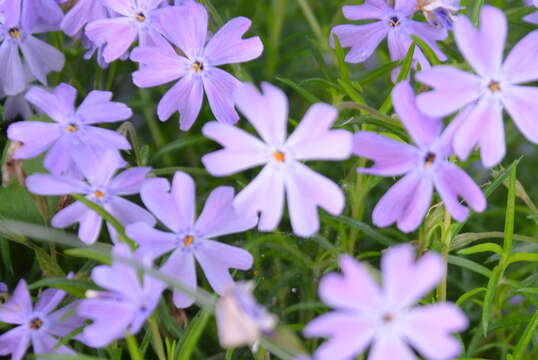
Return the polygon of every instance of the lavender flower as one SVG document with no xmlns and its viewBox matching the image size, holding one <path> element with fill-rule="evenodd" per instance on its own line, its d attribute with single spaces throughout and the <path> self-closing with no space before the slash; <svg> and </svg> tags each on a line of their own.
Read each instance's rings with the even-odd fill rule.
<svg viewBox="0 0 538 360">
<path fill-rule="evenodd" d="M 341 256 L 339 262 L 343 275 L 332 273 L 326 275 L 322 278 L 319 288 L 319 296 L 325 303 L 337 309 L 312 320 L 303 331 L 307 337 L 330 337 L 329 341 L 323 344 L 314 355 L 314 359 L 348 360 L 365 351 L 372 342 L 368 360 L 387 359 L 416 359 L 409 345 L 419 352 L 424 358 L 442 360 L 454 359 L 461 351 L 461 344 L 449 334 L 466 329 L 468 321 L 462 311 L 453 304 L 444 302 L 421 306 L 413 306 L 418 300 L 429 292 L 443 276 L 444 266 L 441 257 L 433 253 L 428 253 L 416 262 L 413 248 L 409 245 L 400 245 L 389 249 L 384 253 L 381 263 L 383 284 L 379 287 L 368 272 L 367 268 L 349 256 Z"/>
<path fill-rule="evenodd" d="M 251 214 L 261 212 L 259 231 L 271 231 L 277 227 L 283 214 L 285 193 L 287 194 L 289 211 L 293 229 L 296 234 L 307 237 L 319 230 L 318 205 L 332 214 L 340 214 L 344 207 L 344 196 L 339 186 L 327 178 L 313 171 L 301 162 L 305 160 L 342 160 L 348 158 L 351 152 L 352 140 L 351 134 L 344 130 L 329 130 L 337 117 L 337 111 L 329 105 L 320 103 L 313 105 L 290 137 L 286 140 L 288 112 L 288 104 L 285 94 L 279 89 L 265 82 L 262 87 L 264 93 L 260 94 L 254 86 L 245 83 L 236 93 L 236 101 L 239 108 L 261 136 L 261 141 L 253 136 L 229 124 L 214 122 L 207 123 L 203 129 L 204 135 L 220 143 L 224 149 L 206 155 L 201 159 L 209 172 L 216 176 L 224 176 L 261 165 L 266 165 L 257 177 L 239 193 L 234 203 L 240 213 Z"/>
<path fill-rule="evenodd" d="M 228 269 L 247 270 L 251 268 L 253 260 L 250 253 L 240 248 L 211 240 L 216 237 L 245 231 L 255 226 L 258 218 L 237 213 L 232 205 L 234 190 L 230 187 L 219 187 L 211 193 L 199 218 L 195 221 L 195 184 L 188 174 L 176 171 L 170 192 L 170 182 L 161 178 L 149 180 L 142 188 L 141 196 L 146 207 L 172 232 L 166 232 L 154 229 L 147 224 L 141 223 L 128 226 L 126 231 L 129 236 L 139 243 L 139 251 L 143 256 L 154 258 L 172 251 L 171 255 L 163 266 L 162 271 L 181 280 L 185 285 L 194 289 L 196 285 L 195 259 L 199 262 L 211 286 L 220 295 L 225 288 L 234 283 Z M 181 292 L 174 291 L 174 302 L 177 307 L 188 307 L 193 303 L 193 299 Z"/>
<path fill-rule="evenodd" d="M 538 143 L 538 127 L 534 116 L 538 111 L 538 103 L 532 99 L 538 98 L 538 88 L 520 85 L 538 80 L 538 64 L 534 60 L 538 53 L 538 31 L 531 32 L 516 45 L 502 64 L 502 58 L 507 29 L 507 19 L 502 11 L 492 6 L 483 6 L 481 13 L 481 29 L 475 29 L 469 19 L 463 16 L 458 17 L 454 26 L 454 31 L 456 42 L 461 52 L 477 74 L 471 74 L 449 66 L 437 66 L 417 74 L 417 79 L 435 89 L 418 96 L 418 105 L 423 112 L 431 116 L 441 116 L 449 114 L 466 106 L 470 107 L 469 114 L 454 135 L 454 151 L 461 159 L 466 159 L 476 144 L 480 144 L 482 163 L 488 167 L 494 166 L 501 161 L 505 154 L 505 143 L 502 113 L 505 108 L 523 134 L 532 142 Z"/>
<path fill-rule="evenodd" d="M 34 116 L 34 111 L 29 102 L 25 99 L 26 92 L 25 90 L 17 95 L 7 96 L 4 105 L 4 117 L 8 120 L 12 120 L 19 116 L 23 119 L 28 120 L 33 114 Z M 0 88 L 0 98 L 5 97 Z"/>
<path fill-rule="evenodd" d="M 114 216 L 121 224 L 126 225 L 138 222 L 143 222 L 151 226 L 155 225 L 155 219 L 143 208 L 121 197 L 121 196 L 137 194 L 146 179 L 146 175 L 152 169 L 147 167 L 139 167 L 131 168 L 115 176 L 114 175 L 121 165 L 118 155 L 113 152 L 109 152 L 100 158 L 92 157 L 87 158 L 81 157 L 77 159 L 81 165 L 81 169 L 86 181 L 67 176 L 40 174 L 32 175 L 27 178 L 26 185 L 31 192 L 42 195 L 67 195 L 73 193 L 84 194 L 87 198 L 100 205 Z M 82 203 L 77 201 L 60 211 L 52 218 L 51 222 L 54 227 L 63 228 L 78 222 L 80 225 L 78 234 L 80 239 L 87 244 L 93 244 L 97 239 L 101 229 L 102 217 Z M 111 225 L 107 224 L 114 240 L 116 233 Z"/>
<path fill-rule="evenodd" d="M 464 221 L 468 215 L 468 210 L 457 198 L 462 197 L 473 210 L 480 212 L 486 208 L 486 200 L 480 189 L 466 173 L 455 165 L 449 162 L 448 158 L 452 152 L 451 142 L 454 131 L 464 119 L 464 115 L 457 119 L 441 134 L 442 124 L 441 119 L 427 117 L 418 110 L 413 92 L 408 82 L 402 82 L 396 86 L 393 92 L 393 102 L 398 115 L 417 146 L 406 144 L 372 132 L 360 131 L 355 135 L 353 152 L 357 155 L 376 161 L 373 167 L 359 170 L 364 173 L 386 176 L 406 175 L 393 186 L 380 200 L 373 211 L 373 221 L 376 226 L 384 227 L 396 222 L 400 230 L 406 232 L 414 231 L 420 224 L 430 205 L 434 186 L 437 189 L 447 209 L 456 220 Z"/>
<path fill-rule="evenodd" d="M 46 75 L 52 71 L 60 71 L 63 67 L 66 58 L 60 51 L 31 34 L 49 31 L 46 25 L 39 24 L 31 12 L 30 2 L 24 1 L 25 6 L 21 6 L 21 0 L 5 0 L 3 7 L 4 22 L 0 24 L 0 80 L 4 93 L 8 95 L 17 95 L 26 88 L 28 75 L 25 73 L 29 70 L 33 76 L 46 86 Z M 48 17 L 51 13 L 46 13 L 43 17 Z M 22 61 L 19 51 L 24 55 Z"/>
<path fill-rule="evenodd" d="M 376 20 L 370 23 L 359 25 L 339 25 L 333 28 L 331 35 L 331 43 L 333 43 L 333 34 L 337 35 L 342 46 L 352 48 L 345 58 L 346 62 L 355 63 L 362 62 L 369 58 L 383 39 L 387 36 L 390 56 L 392 61 L 404 59 L 412 42 L 411 35 L 416 35 L 427 43 L 441 60 L 447 59 L 435 42 L 445 39 L 447 35 L 446 30 L 424 23 L 410 19 L 417 9 L 417 0 L 396 0 L 393 8 L 384 0 L 366 0 L 364 4 L 352 6 L 343 6 L 343 12 L 345 17 L 350 20 Z M 414 52 L 414 59 L 420 63 L 423 69 L 430 66 L 428 61 L 420 49 L 416 48 Z"/>
<path fill-rule="evenodd" d="M 50 149 L 45 157 L 44 166 L 54 174 L 59 174 L 73 169 L 74 165 L 73 156 L 78 153 L 89 153 L 102 152 L 109 150 L 130 149 L 130 145 L 124 137 L 116 132 L 98 127 L 91 126 L 99 122 L 111 123 L 127 119 L 132 116 L 132 111 L 124 104 L 110 101 L 113 93 L 102 91 L 92 91 L 77 109 L 73 108 L 76 97 L 76 88 L 62 82 L 51 93 L 40 87 L 33 87 L 27 93 L 26 98 L 29 102 L 48 115 L 55 123 L 32 121 L 25 121 L 12 124 L 8 129 L 8 137 L 13 141 L 23 142 L 23 146 L 17 152 L 13 158 L 20 159 L 26 159 L 34 157 Z"/>
<path fill-rule="evenodd" d="M 126 331 L 131 334 L 136 334 L 157 306 L 165 286 L 163 283 L 147 275 L 143 275 L 142 282 L 136 269 L 117 260 L 117 256 L 133 261 L 137 260 L 136 256 L 130 252 L 126 244 L 117 244 L 113 251 L 114 260 L 112 266 L 97 266 L 92 270 L 92 280 L 106 291 L 98 292 L 89 292 L 89 298 L 82 300 L 77 309 L 77 314 L 94 322 L 84 329 L 82 340 L 91 347 L 105 347 L 113 341 L 124 337 Z"/>
<path fill-rule="evenodd" d="M 222 296 L 217 303 L 215 316 L 216 316 L 219 341 L 222 347 L 227 348 L 245 345 L 255 346 L 259 339 L 262 333 L 267 333 L 273 330 L 277 323 L 277 318 L 257 303 L 253 295 L 254 286 L 254 282 L 239 282 L 225 289 Z"/>
<path fill-rule="evenodd" d="M 89 39 L 99 46 L 105 44 L 103 54 L 105 61 L 109 63 L 121 57 L 138 38 L 141 46 L 161 44 L 164 40 L 158 30 L 155 17 L 160 6 L 164 0 L 109 0 L 102 3 L 112 12 L 119 16 L 108 19 L 101 19 L 90 22 L 86 27 L 85 32 Z M 173 23 L 178 20 L 182 18 L 176 18 Z"/>
<path fill-rule="evenodd" d="M 101 0 L 79 0 L 66 14 L 61 23 L 61 29 L 68 35 L 72 37 L 80 33 L 85 26 L 89 23 L 98 20 L 108 18 L 108 11 Z"/>
<path fill-rule="evenodd" d="M 224 25 L 206 44 L 208 16 L 204 7 L 194 1 L 188 1 L 184 5 L 163 9 L 159 18 L 163 34 L 186 55 L 180 55 L 169 46 L 159 47 L 140 47 L 133 50 L 131 59 L 143 65 L 139 71 L 133 73 L 133 82 L 140 87 L 150 87 L 164 84 L 181 78 L 164 96 L 159 103 L 157 110 L 160 121 L 165 121 L 178 110 L 180 114 L 180 128 L 185 131 L 191 128 L 199 113 L 202 105 L 204 89 L 207 95 L 210 106 L 217 120 L 226 123 L 235 123 L 240 118 L 234 108 L 233 94 L 240 82 L 233 76 L 217 67 L 221 65 L 248 61 L 259 57 L 264 49 L 259 37 L 241 39 L 251 25 L 251 21 L 243 17 L 234 18 Z"/>
<path fill-rule="evenodd" d="M 417 6 L 423 13 L 428 22 L 433 25 L 439 27 L 443 27 L 449 30 L 452 30 L 456 14 L 462 8 L 459 6 L 460 0 L 417 0 Z"/>
<path fill-rule="evenodd" d="M 25 280 L 20 280 L 12 296 L 4 305 L 0 305 L 0 322 L 17 325 L 16 327 L 0 335 L 0 355 L 5 356 L 11 354 L 11 360 L 21 360 L 31 343 L 35 354 L 55 353 L 64 354 L 75 354 L 75 352 L 66 345 L 62 345 L 56 348 L 61 339 L 84 325 L 84 320 L 72 313 L 73 306 L 69 305 L 59 310 L 53 311 L 62 301 L 66 294 L 63 290 L 48 289 L 43 292 L 34 308 Z"/>
<path fill-rule="evenodd" d="M 41 33 L 55 31 L 59 30 L 61 21 L 62 21 L 64 15 L 62 10 L 58 4 L 58 1 L 54 0 L 22 0 L 23 14 L 25 14 L 27 23 L 32 23 L 32 28 L 34 33 Z"/>
<path fill-rule="evenodd" d="M 524 17 L 523 20 L 530 23 L 534 24 L 538 24 L 538 11 L 536 11 Z M 534 0 L 526 0 L 525 3 L 528 6 L 538 7 L 538 1 Z"/>
</svg>

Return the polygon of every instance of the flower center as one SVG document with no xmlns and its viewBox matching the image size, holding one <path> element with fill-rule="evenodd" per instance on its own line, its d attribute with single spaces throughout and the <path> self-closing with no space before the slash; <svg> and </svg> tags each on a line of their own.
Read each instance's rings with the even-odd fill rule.
<svg viewBox="0 0 538 360">
<path fill-rule="evenodd" d="M 135 19 L 140 22 L 144 22 L 146 20 L 146 16 L 141 12 L 140 12 L 136 14 Z"/>
<path fill-rule="evenodd" d="M 72 133 L 78 130 L 78 127 L 76 125 L 72 124 L 69 125 L 64 128 L 67 131 Z"/>
<path fill-rule="evenodd" d="M 279 151 L 276 151 L 272 156 L 277 162 L 281 163 L 285 162 L 286 158 L 286 156 L 283 152 Z"/>
<path fill-rule="evenodd" d="M 9 36 L 10 36 L 14 39 L 18 40 L 21 39 L 22 35 L 22 34 L 19 28 L 15 27 L 11 28 L 8 31 Z"/>
<path fill-rule="evenodd" d="M 191 69 L 196 73 L 202 73 L 200 72 L 204 71 L 204 66 L 203 62 L 199 61 L 196 61 L 191 65 Z"/>
<path fill-rule="evenodd" d="M 391 313 L 387 313 L 383 315 L 382 320 L 382 321 L 386 324 L 390 323 L 394 321 L 394 317 Z"/>
<path fill-rule="evenodd" d="M 494 93 L 500 91 L 501 89 L 500 83 L 497 81 L 493 80 L 488 84 L 488 89 L 489 87 L 490 91 Z"/>
<path fill-rule="evenodd" d="M 400 25 L 400 19 L 396 16 L 392 16 L 389 20 L 389 26 L 394 28 Z"/>
<path fill-rule="evenodd" d="M 190 235 L 189 235 L 187 236 L 183 239 L 184 246 L 189 247 L 194 241 L 194 237 Z"/>
<path fill-rule="evenodd" d="M 434 162 L 436 158 L 436 156 L 434 153 L 430 152 L 425 156 L 424 161 L 424 166 L 427 168 L 429 168 Z"/>
<path fill-rule="evenodd" d="M 96 190 L 94 193 L 94 195 L 97 199 L 102 200 L 105 196 L 104 192 L 100 190 Z"/>
<path fill-rule="evenodd" d="M 38 318 L 35 318 L 30 321 L 30 329 L 32 330 L 36 330 L 40 329 L 43 325 L 44 324 L 42 320 Z"/>
</svg>

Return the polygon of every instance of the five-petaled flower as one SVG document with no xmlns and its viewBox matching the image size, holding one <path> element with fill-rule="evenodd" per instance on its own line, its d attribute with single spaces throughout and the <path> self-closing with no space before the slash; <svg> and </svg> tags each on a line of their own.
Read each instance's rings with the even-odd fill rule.
<svg viewBox="0 0 538 360">
<path fill-rule="evenodd" d="M 427 253 L 415 262 L 414 249 L 409 245 L 400 245 L 386 250 L 381 260 L 382 282 L 381 286 L 376 283 L 364 265 L 347 255 L 341 256 L 339 262 L 343 274 L 329 273 L 322 278 L 319 288 L 319 297 L 336 310 L 316 318 L 305 327 L 304 334 L 308 337 L 330 337 L 328 341 L 319 348 L 314 355 L 314 359 L 348 360 L 354 358 L 365 350 L 372 342 L 368 360 L 415 360 L 416 356 L 409 346 L 410 345 L 427 359 L 446 360 L 455 358 L 461 351 L 461 344 L 449 334 L 465 330 L 469 322 L 462 311 L 454 304 L 442 302 L 421 306 L 413 306 L 416 302 L 426 295 L 442 278 L 444 271 L 443 259 L 435 253 Z"/>
<path fill-rule="evenodd" d="M 17 325 L 0 336 L 0 355 L 5 356 L 11 354 L 11 360 L 21 360 L 31 343 L 35 354 L 47 354 L 54 353 L 75 355 L 74 351 L 64 344 L 60 345 L 60 341 L 75 330 L 81 328 L 85 321 L 74 313 L 75 303 L 54 311 L 62 301 L 66 294 L 63 290 L 47 289 L 41 295 L 35 307 L 32 304 L 32 300 L 25 281 L 20 280 L 11 298 L 4 304 L 0 306 L 0 322 Z"/>
<path fill-rule="evenodd" d="M 328 104 L 318 103 L 311 107 L 293 133 L 286 140 L 288 117 L 288 104 L 286 96 L 281 90 L 270 84 L 262 84 L 263 94 L 259 93 L 255 87 L 245 83 L 236 93 L 237 106 L 243 113 L 261 136 L 261 140 L 229 124 L 214 122 L 206 124 L 203 129 L 204 135 L 220 143 L 224 149 L 205 155 L 202 160 L 209 173 L 216 176 L 229 175 L 264 164 L 263 169 L 255 179 L 238 194 L 234 203 L 239 212 L 247 214 L 261 213 L 259 231 L 272 231 L 277 227 L 283 214 L 285 194 L 287 194 L 289 212 L 293 229 L 296 234 L 305 237 L 311 236 L 319 230 L 318 205 L 334 215 L 343 212 L 345 199 L 341 189 L 329 179 L 306 166 L 300 161 L 309 160 L 343 160 L 350 156 L 352 144 L 352 135 L 346 130 L 329 130 L 337 117 L 337 110 Z"/>
<path fill-rule="evenodd" d="M 377 226 L 384 227 L 396 222 L 399 229 L 405 232 L 413 231 L 419 226 L 431 203 L 433 188 L 437 189 L 446 207 L 455 219 L 459 221 L 465 220 L 469 210 L 461 204 L 458 197 L 462 197 L 473 210 L 480 212 L 486 208 L 486 200 L 480 189 L 466 173 L 447 159 L 452 153 L 451 141 L 454 131 L 465 117 L 465 112 L 441 133 L 443 124 L 440 118 L 431 118 L 421 113 L 417 107 L 413 91 L 408 82 L 402 82 L 393 90 L 393 101 L 397 113 L 417 146 L 413 146 L 372 132 L 360 131 L 354 137 L 354 153 L 374 161 L 374 167 L 358 169 L 360 172 L 385 176 L 406 175 L 393 186 L 380 200 L 373 211 L 373 221 Z"/>
<path fill-rule="evenodd" d="M 465 107 L 470 108 L 466 119 L 455 133 L 453 145 L 456 155 L 465 160 L 474 147 L 479 143 L 483 165 L 490 167 L 501 161 L 505 154 L 505 137 L 502 113 L 505 108 L 523 134 L 531 141 L 538 143 L 538 123 L 535 118 L 538 111 L 538 88 L 520 85 L 538 80 L 538 65 L 535 59 L 538 54 L 538 31 L 533 31 L 516 44 L 503 63 L 503 53 L 507 32 L 507 19 L 502 11 L 492 6 L 483 6 L 481 13 L 481 29 L 475 29 L 467 17 L 459 15 L 454 25 L 454 35 L 459 49 L 475 71 L 476 75 L 468 73 L 450 66 L 436 66 L 417 74 L 417 79 L 433 88 L 434 90 L 418 95 L 418 105 L 423 112 L 432 116 L 443 116 Z"/>
<path fill-rule="evenodd" d="M 39 87 L 33 87 L 27 93 L 26 98 L 29 102 L 49 116 L 55 123 L 36 121 L 25 121 L 14 123 L 8 128 L 8 136 L 10 140 L 22 142 L 23 146 L 18 150 L 14 157 L 18 159 L 26 159 L 34 157 L 50 149 L 44 159 L 44 167 L 55 174 L 70 172 L 78 172 L 74 159 L 75 154 L 82 153 L 86 156 L 97 152 L 102 153 L 108 150 L 131 149 L 125 137 L 114 131 L 97 127 L 92 125 L 100 122 L 109 123 L 129 119 L 132 115 L 131 109 L 122 103 L 109 101 L 112 96 L 111 92 L 95 90 L 89 93 L 79 107 L 75 110 L 76 89 L 68 84 L 62 83 L 51 92 Z"/>
<path fill-rule="evenodd" d="M 168 180 L 161 178 L 151 179 L 142 187 L 141 196 L 145 205 L 171 232 L 160 231 L 144 223 L 128 225 L 126 234 L 139 243 L 139 251 L 143 256 L 152 258 L 161 256 L 169 252 L 173 252 L 161 269 L 164 273 L 179 279 L 186 286 L 194 289 L 197 283 L 196 276 L 195 259 L 199 262 L 212 288 L 220 294 L 234 282 L 228 269 L 249 270 L 253 262 L 252 254 L 240 248 L 212 240 L 216 237 L 245 231 L 255 226 L 258 217 L 237 213 L 233 207 L 234 190 L 230 187 L 219 187 L 211 193 L 199 218 L 195 219 L 196 206 L 195 185 L 191 177 L 183 172 L 176 172 L 173 179 L 171 189 Z M 175 290 L 173 299 L 176 306 L 184 308 L 190 306 L 194 300 L 186 294 Z"/>
<path fill-rule="evenodd" d="M 141 68 L 133 74 L 133 82 L 140 87 L 150 87 L 164 84 L 177 79 L 181 79 L 162 97 L 157 109 L 159 119 L 165 121 L 178 110 L 180 114 L 180 128 L 185 131 L 191 128 L 201 109 L 204 91 L 207 95 L 210 107 L 217 120 L 226 123 L 235 123 L 240 118 L 234 108 L 234 92 L 240 83 L 236 78 L 218 67 L 222 65 L 245 62 L 259 57 L 263 50 L 263 45 L 259 37 L 245 39 L 241 38 L 251 25 L 251 21 L 244 17 L 237 17 L 227 23 L 207 42 L 208 18 L 206 8 L 194 1 L 189 1 L 182 6 L 176 6 L 163 9 L 159 16 L 162 32 L 184 55 L 179 55 L 171 46 L 153 47 L 140 47 L 133 50 L 131 60 L 141 63 Z"/>
</svg>

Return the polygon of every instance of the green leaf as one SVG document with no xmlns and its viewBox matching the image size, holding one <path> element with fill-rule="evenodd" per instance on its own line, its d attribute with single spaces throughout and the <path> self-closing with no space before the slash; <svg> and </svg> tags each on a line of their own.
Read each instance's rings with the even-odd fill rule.
<svg viewBox="0 0 538 360">
<path fill-rule="evenodd" d="M 480 294 L 482 292 L 488 291 L 486 290 L 488 289 L 481 287 L 477 288 L 474 288 L 469 291 L 466 292 L 457 299 L 456 303 L 459 307 L 460 306 L 468 300 L 476 295 Z"/>
<path fill-rule="evenodd" d="M 192 355 L 197 344 L 208 322 L 211 317 L 211 313 L 205 310 L 200 310 L 196 315 L 187 328 L 184 335 L 180 341 L 178 345 L 178 349 L 180 349 L 179 355 L 176 360 L 187 360 L 191 359 Z"/>
<path fill-rule="evenodd" d="M 515 205 L 516 191 L 516 184 L 517 180 L 516 176 L 517 172 L 517 166 L 512 166 L 510 173 L 508 189 L 508 196 L 506 209 L 505 214 L 504 242 L 504 252 L 505 256 L 509 256 L 512 250 L 513 239 L 514 229 Z"/>
<path fill-rule="evenodd" d="M 402 67 L 401 67 L 399 75 L 397 79 L 397 83 L 401 82 L 408 78 L 412 66 L 414 53 L 415 51 L 416 43 L 413 41 L 402 63 Z"/>
<path fill-rule="evenodd" d="M 293 81 L 285 78 L 280 77 L 276 77 L 274 78 L 284 84 L 288 85 L 290 87 L 299 94 L 303 96 L 306 100 L 313 104 L 314 103 L 323 102 L 313 94 L 308 91 Z"/>
<path fill-rule="evenodd" d="M 482 275 L 489 278 L 491 275 L 491 271 L 487 268 L 477 263 L 470 260 L 452 255 L 448 255 L 448 263 L 457 266 L 470 270 L 474 272 Z"/>
<path fill-rule="evenodd" d="M 416 43 L 429 61 L 433 66 L 442 64 L 441 63 L 441 61 L 440 61 L 435 53 L 429 45 L 423 40 L 419 37 L 415 35 L 411 35 L 413 39 L 414 43 Z"/>
<path fill-rule="evenodd" d="M 349 71 L 345 62 L 345 55 L 339 39 L 337 35 L 334 32 L 333 35 L 334 45 L 337 63 L 337 68 L 340 74 L 341 79 L 345 82 L 349 82 Z"/>
<path fill-rule="evenodd" d="M 513 360 L 520 360 L 524 358 L 524 354 L 526 349 L 534 336 L 538 330 L 538 311 L 535 312 L 528 325 L 516 346 L 513 353 Z"/>
<path fill-rule="evenodd" d="M 71 249 L 68 249 L 63 252 L 70 256 L 79 257 L 94 260 L 100 263 L 110 265 L 112 261 L 111 257 L 104 254 L 102 250 L 98 250 L 94 248 L 75 248 Z"/>
<path fill-rule="evenodd" d="M 201 135 L 192 135 L 188 137 L 183 137 L 172 142 L 167 144 L 159 149 L 153 156 L 150 162 L 153 164 L 156 160 L 168 153 L 182 149 L 186 147 L 190 147 L 200 143 L 209 142 L 209 139 Z"/>
<path fill-rule="evenodd" d="M 489 279 L 486 293 L 484 297 L 484 301 L 482 315 L 482 327 L 484 335 L 488 335 L 488 328 L 490 317 L 491 312 L 495 298 L 498 285 L 502 276 L 504 272 L 504 265 L 497 265 L 493 270 Z"/>
<path fill-rule="evenodd" d="M 538 254 L 536 253 L 529 253 L 522 252 L 518 253 L 514 253 L 509 256 L 507 261 L 507 265 L 518 262 L 538 262 Z"/>
<path fill-rule="evenodd" d="M 468 255 L 486 252 L 492 252 L 497 254 L 501 256 L 503 252 L 503 248 L 497 244 L 495 243 L 482 243 L 484 244 L 480 244 L 467 248 L 458 251 L 458 254 L 463 255 Z"/>
<path fill-rule="evenodd" d="M 54 288 L 64 290 L 70 294 L 81 298 L 85 297 L 86 291 L 91 290 L 99 290 L 101 289 L 89 281 L 70 279 L 63 277 L 57 277 L 55 278 L 46 278 L 33 283 L 27 287 L 30 290 L 47 287 L 50 288 Z"/>
<path fill-rule="evenodd" d="M 30 355 L 31 357 L 35 359 L 40 358 L 38 359 L 57 360 L 106 360 L 106 358 L 90 356 L 79 354 L 74 355 L 64 354 L 40 354 L 38 355 Z"/>
<path fill-rule="evenodd" d="M 368 236 L 369 236 L 383 245 L 390 246 L 396 244 L 396 241 L 384 235 L 378 231 L 366 224 L 360 221 L 344 216 L 331 216 L 327 215 L 328 218 L 331 218 L 337 221 L 348 225 L 358 229 Z"/>
</svg>

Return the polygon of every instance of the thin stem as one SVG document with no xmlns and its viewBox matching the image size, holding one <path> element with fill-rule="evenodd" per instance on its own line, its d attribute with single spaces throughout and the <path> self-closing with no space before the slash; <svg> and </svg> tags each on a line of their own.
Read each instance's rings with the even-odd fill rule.
<svg viewBox="0 0 538 360">
<path fill-rule="evenodd" d="M 134 336 L 126 332 L 125 337 L 129 353 L 132 360 L 143 360 L 143 358 L 140 352 L 137 340 Z"/>
<path fill-rule="evenodd" d="M 166 355 L 164 350 L 164 346 L 162 340 L 157 322 L 155 316 L 151 316 L 149 319 L 149 324 L 152 335 L 152 341 L 153 347 L 159 359 L 160 360 L 166 360 Z"/>
</svg>

